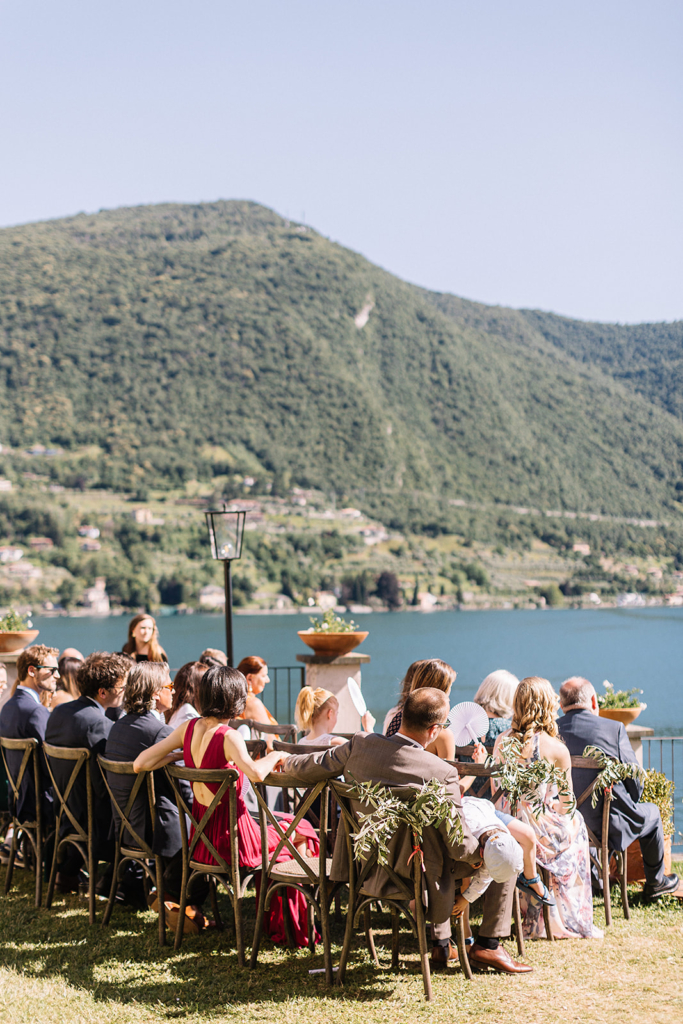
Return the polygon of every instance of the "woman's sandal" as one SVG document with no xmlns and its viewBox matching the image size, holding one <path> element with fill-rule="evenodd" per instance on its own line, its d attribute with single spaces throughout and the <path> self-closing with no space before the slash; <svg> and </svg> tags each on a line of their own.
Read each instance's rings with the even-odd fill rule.
<svg viewBox="0 0 683 1024">
<path fill-rule="evenodd" d="M 526 878 L 523 874 L 519 874 L 516 885 L 520 890 L 525 891 L 535 905 L 546 905 L 553 908 L 556 904 L 547 887 L 542 881 L 539 874 L 531 878 Z M 539 882 L 543 887 L 543 892 L 542 896 L 531 887 Z"/>
</svg>

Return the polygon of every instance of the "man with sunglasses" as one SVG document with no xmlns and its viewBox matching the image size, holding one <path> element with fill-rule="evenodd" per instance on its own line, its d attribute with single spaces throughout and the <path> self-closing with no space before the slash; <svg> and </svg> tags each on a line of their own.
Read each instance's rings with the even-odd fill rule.
<svg viewBox="0 0 683 1024">
<path fill-rule="evenodd" d="M 26 648 L 17 658 L 17 683 L 13 694 L 0 710 L 0 736 L 15 739 L 35 738 L 41 744 L 39 757 L 40 765 L 40 783 L 43 812 L 45 823 L 49 824 L 53 816 L 52 795 L 50 789 L 50 780 L 42 749 L 46 729 L 50 714 L 41 697 L 54 693 L 59 676 L 57 659 L 59 650 L 40 644 Z M 15 812 L 19 821 L 34 821 L 36 813 L 36 799 L 32 771 L 27 771 L 22 782 Z M 12 775 L 16 778 L 23 758 L 23 752 L 6 750 L 5 754 Z M 0 859 L 4 859 L 8 851 L 0 850 Z"/>
</svg>

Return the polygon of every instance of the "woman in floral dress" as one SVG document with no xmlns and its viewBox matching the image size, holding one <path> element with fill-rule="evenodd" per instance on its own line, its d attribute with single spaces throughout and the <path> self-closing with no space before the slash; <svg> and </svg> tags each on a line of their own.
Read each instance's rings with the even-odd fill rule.
<svg viewBox="0 0 683 1024">
<path fill-rule="evenodd" d="M 567 783 L 565 792 L 560 796 L 555 785 L 541 784 L 534 793 L 525 794 L 517 805 L 516 816 L 534 829 L 537 837 L 536 855 L 538 864 L 549 871 L 551 892 L 556 904 L 549 907 L 551 927 L 554 938 L 602 938 L 602 932 L 594 926 L 588 839 L 585 823 L 579 811 L 574 809 L 570 754 L 558 734 L 556 719 L 559 701 L 548 680 L 538 677 L 529 677 L 521 681 L 515 693 L 511 729 L 497 738 L 494 750 L 494 759 L 502 761 L 502 743 L 511 737 L 519 741 L 521 748 L 521 762 L 527 764 L 544 758 L 565 772 Z M 545 936 L 543 905 L 533 894 L 523 890 L 521 896 L 524 936 L 535 940 Z M 501 810 L 511 811 L 504 796 Z M 532 805 L 540 798 L 542 811 Z"/>
</svg>

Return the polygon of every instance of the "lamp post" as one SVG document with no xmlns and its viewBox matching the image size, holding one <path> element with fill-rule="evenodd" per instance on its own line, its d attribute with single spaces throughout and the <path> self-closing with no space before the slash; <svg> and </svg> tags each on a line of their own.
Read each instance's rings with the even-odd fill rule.
<svg viewBox="0 0 683 1024">
<path fill-rule="evenodd" d="M 232 619 L 232 595 L 231 562 L 241 557 L 246 511 L 229 511 L 226 506 L 220 510 L 209 510 L 205 512 L 210 538 L 212 557 L 224 562 L 226 641 L 226 652 L 229 666 L 234 666 Z"/>
</svg>

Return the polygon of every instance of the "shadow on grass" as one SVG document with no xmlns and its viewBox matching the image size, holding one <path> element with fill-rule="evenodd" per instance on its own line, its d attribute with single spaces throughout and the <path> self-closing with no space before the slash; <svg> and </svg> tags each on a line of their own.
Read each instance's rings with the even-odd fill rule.
<svg viewBox="0 0 683 1024">
<path fill-rule="evenodd" d="M 86 900 L 74 895 L 55 899 L 52 910 L 32 907 L 32 875 L 17 871 L 12 892 L 0 900 L 0 947 L 3 963 L 27 977 L 60 980 L 89 992 L 97 1000 L 141 1004 L 163 1010 L 166 1016 L 180 1018 L 197 1011 L 208 1017 L 220 1015 L 228 1004 L 278 1003 L 301 998 L 360 1003 L 391 1000 L 399 976 L 420 978 L 418 945 L 408 932 L 401 931 L 401 972 L 376 967 L 365 949 L 363 932 L 357 933 L 343 988 L 327 987 L 323 974 L 308 972 L 323 968 L 322 946 L 313 955 L 307 950 L 287 950 L 264 939 L 255 970 L 238 967 L 232 924 L 232 910 L 226 896 L 221 903 L 221 913 L 226 924 L 225 931 L 185 937 L 180 950 L 173 950 L 173 937 L 169 931 L 165 948 L 157 946 L 157 916 L 150 911 L 139 913 L 116 907 L 107 929 L 100 924 L 105 902 L 98 904 L 98 924 L 89 927 Z M 390 943 L 390 916 L 377 915 L 373 920 L 379 945 Z M 344 924 L 332 922 L 333 962 L 338 964 Z M 246 899 L 244 925 L 248 943 L 253 932 L 255 899 Z M 391 952 L 379 950 L 380 960 L 389 965 Z"/>
</svg>

